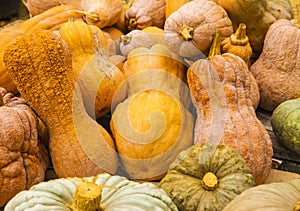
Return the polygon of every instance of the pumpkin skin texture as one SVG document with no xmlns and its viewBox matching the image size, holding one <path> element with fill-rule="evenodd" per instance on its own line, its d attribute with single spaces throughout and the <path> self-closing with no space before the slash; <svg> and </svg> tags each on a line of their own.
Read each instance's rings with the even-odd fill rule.
<svg viewBox="0 0 300 211">
<path fill-rule="evenodd" d="M 213 39 L 214 34 L 217 29 L 221 30 L 222 34 L 222 40 L 229 36 L 233 33 L 233 29 L 231 21 L 227 15 L 226 11 L 222 7 L 211 1 L 203 0 L 195 0 L 185 4 L 169 16 L 166 20 L 164 27 L 165 35 L 165 39 L 168 46 L 173 52 L 178 54 L 183 57 L 203 57 L 203 54 L 207 56 L 211 44 Z"/>
<path fill-rule="evenodd" d="M 189 86 L 193 104 L 196 109 L 197 117 L 194 130 L 194 143 L 197 144 L 212 141 L 216 144 L 219 143 L 229 145 L 239 153 L 245 159 L 251 170 L 257 184 L 262 184 L 267 178 L 271 168 L 273 151 L 271 139 L 267 131 L 256 115 L 251 98 L 251 84 L 250 75 L 247 65 L 240 57 L 230 53 L 225 53 L 221 55 L 217 54 L 210 55 L 207 59 L 200 59 L 193 63 L 188 70 L 187 74 Z M 212 44 L 212 52 L 215 50 Z"/>
<path fill-rule="evenodd" d="M 19 192 L 26 189 L 44 180 L 46 168 L 48 167 L 49 161 L 49 156 L 45 147 L 38 138 L 38 118 L 32 110 L 26 103 L 24 99 L 20 97 L 16 97 L 1 87 L 0 90 L 0 130 L 1 128 L 0 137 L 0 166 L 1 170 L 0 177 L 0 208 Z"/>
<path fill-rule="evenodd" d="M 4 57 L 8 72 L 16 85 L 22 96 L 35 111 L 45 124 L 48 129 L 50 138 L 49 147 L 51 157 L 54 169 L 58 177 L 76 176 L 80 177 L 94 175 L 98 173 L 109 172 L 115 173 L 117 166 L 117 158 L 113 141 L 111 137 L 106 130 L 87 114 L 82 101 L 79 85 L 76 81 L 73 73 L 71 56 L 66 43 L 58 36 L 53 32 L 41 32 L 23 35 L 6 48 Z"/>
<path fill-rule="evenodd" d="M 4 208 L 5 211 L 15 210 L 16 211 L 20 210 L 25 211 L 35 207 L 40 210 L 70 210 L 70 205 L 72 204 L 75 193 L 75 189 L 84 182 L 90 182 L 102 187 L 101 199 L 100 204 L 106 211 L 121 210 L 132 210 L 147 211 L 151 210 L 164 211 L 177 211 L 178 209 L 172 201 L 166 194 L 165 192 L 153 184 L 149 183 L 143 183 L 143 184 L 128 180 L 127 178 L 116 175 L 112 176 L 108 174 L 100 174 L 95 176 L 80 178 L 63 178 L 40 183 L 41 184 L 36 185 L 27 191 L 22 191 L 11 200 Z"/>
<path fill-rule="evenodd" d="M 239 0 L 212 0 L 215 2 L 226 10 L 235 30 L 237 29 L 240 23 L 245 23 L 248 29 L 247 32 L 253 52 L 252 59 L 257 59 L 261 52 L 263 45 L 265 37 L 269 27 L 277 20 L 282 19 L 293 19 L 293 10 L 290 1 L 282 0 L 253 0 L 249 1 Z"/>
<path fill-rule="evenodd" d="M 224 145 L 216 145 L 208 143 L 202 144 L 194 145 L 178 154 L 175 161 L 171 164 L 166 176 L 160 181 L 159 186 L 164 190 L 177 206 L 179 210 L 188 211 L 201 210 L 213 210 L 220 211 L 236 196 L 255 185 L 254 179 L 244 159 L 228 146 Z M 205 186 L 206 182 L 204 180 L 205 175 L 213 173 L 217 179 L 217 185 L 210 190 Z"/>
<path fill-rule="evenodd" d="M 282 103 L 278 106 L 276 108 L 273 112 L 271 116 L 271 123 L 273 131 L 277 138 L 279 142 L 280 142 L 289 149 L 300 154 L 300 136 L 299 138 L 300 130 L 299 124 L 300 120 L 300 98 L 289 100 L 288 100 Z"/>
<path fill-rule="evenodd" d="M 128 97 L 126 100 L 118 104 L 112 115 L 110 126 L 123 167 L 129 177 L 135 180 L 142 180 L 151 181 L 161 179 L 167 171 L 169 165 L 175 158 L 179 152 L 191 146 L 193 135 L 193 117 L 180 101 L 167 92 L 162 90 L 148 89 L 150 90 L 141 91 Z"/>
<path fill-rule="evenodd" d="M 174 12 L 177 10 L 186 3 L 192 1 L 190 0 L 166 0 L 165 13 L 165 14 L 166 19 Z"/>
<path fill-rule="evenodd" d="M 300 29 L 294 25 L 294 22 L 286 19 L 281 19 L 271 25 L 266 35 L 262 52 L 257 61 L 251 66 L 250 70 L 256 80 L 259 87 L 261 99 L 259 106 L 268 111 L 272 111 L 281 103 L 287 100 L 300 97 L 300 86 L 299 82 L 300 78 L 300 54 L 299 50 L 300 40 Z"/>
<path fill-rule="evenodd" d="M 295 210 L 299 210 L 299 204 L 297 209 L 293 209 L 298 201 L 300 193 L 300 179 L 295 179 L 285 182 L 265 184 L 250 188 L 242 193 L 234 199 L 225 207 L 223 211 L 233 211 L 231 210 L 240 211 L 262 211 L 269 210 L 276 211 Z"/>
</svg>

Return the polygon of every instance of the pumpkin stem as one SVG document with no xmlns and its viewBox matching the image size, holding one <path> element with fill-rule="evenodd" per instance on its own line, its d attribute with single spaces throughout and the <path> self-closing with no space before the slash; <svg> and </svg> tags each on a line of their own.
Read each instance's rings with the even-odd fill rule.
<svg viewBox="0 0 300 211">
<path fill-rule="evenodd" d="M 83 11 L 77 10 L 76 12 L 80 14 L 82 14 L 89 18 L 90 19 L 95 22 L 99 21 L 99 16 L 97 14 L 88 12 L 87 11 Z"/>
<path fill-rule="evenodd" d="M 300 211 L 300 198 L 299 198 L 295 205 L 293 209 L 293 211 Z"/>
<path fill-rule="evenodd" d="M 69 208 L 73 211 L 100 211 L 104 209 L 100 206 L 102 191 L 102 187 L 92 182 L 83 182 L 76 187 L 74 199 L 73 204 Z"/>
<path fill-rule="evenodd" d="M 230 36 L 230 40 L 233 45 L 237 45 L 242 46 L 246 45 L 249 41 L 249 39 L 247 35 L 246 34 L 246 25 L 244 23 L 240 23 L 235 33 Z"/>
<path fill-rule="evenodd" d="M 120 42 L 124 45 L 126 45 L 130 43 L 131 41 L 131 36 L 129 35 L 121 35 L 120 38 Z"/>
<path fill-rule="evenodd" d="M 217 187 L 218 183 L 218 179 L 215 174 L 211 172 L 207 172 L 202 179 L 201 183 L 202 187 L 206 190 L 213 190 Z"/>
<path fill-rule="evenodd" d="M 130 18 L 128 24 L 128 30 L 131 31 L 137 28 L 137 22 L 135 18 Z"/>
<path fill-rule="evenodd" d="M 221 32 L 220 30 L 216 30 L 212 43 L 210 49 L 209 53 L 208 58 L 216 55 L 221 55 Z"/>
<path fill-rule="evenodd" d="M 0 94 L 0 107 L 3 106 L 4 106 L 3 96 Z"/>
<path fill-rule="evenodd" d="M 191 27 L 184 24 L 179 30 L 178 33 L 179 37 L 186 41 L 191 41 L 193 38 L 194 29 Z"/>
</svg>

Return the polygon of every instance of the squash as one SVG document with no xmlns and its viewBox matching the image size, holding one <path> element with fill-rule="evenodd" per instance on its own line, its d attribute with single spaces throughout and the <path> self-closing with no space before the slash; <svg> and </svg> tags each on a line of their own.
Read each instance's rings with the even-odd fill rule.
<svg viewBox="0 0 300 211">
<path fill-rule="evenodd" d="M 271 118 L 271 123 L 273 131 L 278 141 L 281 143 L 290 150 L 300 154 L 300 139 L 299 135 L 300 129 L 299 125 L 298 125 L 300 121 L 300 98 L 289 100 L 283 102 L 283 103 L 279 104 L 272 113 Z"/>
<path fill-rule="evenodd" d="M 272 210 L 276 211 L 283 210 L 290 210 L 299 211 L 300 179 L 294 179 L 288 181 L 265 184 L 250 188 L 239 195 L 234 199 L 225 207 L 223 211 L 233 211 L 231 210 L 240 211 L 259 211 Z"/>
<path fill-rule="evenodd" d="M 0 30 L 0 47 L 1 45 L 0 52 L 0 87 L 4 88 L 9 92 L 15 94 L 19 93 L 15 85 L 12 81 L 7 72 L 3 60 L 3 56 L 5 47 L 9 45 L 14 39 L 21 35 L 41 30 L 48 30 L 53 31 L 59 29 L 59 27 L 71 17 L 75 20 L 82 20 L 82 15 L 77 12 L 80 8 L 70 5 L 62 5 L 50 9 L 41 14 L 37 15 L 22 22 L 12 25 L 12 27 L 7 27 L 4 29 Z"/>
<path fill-rule="evenodd" d="M 237 29 L 240 23 L 246 24 L 248 29 L 247 33 L 253 52 L 252 57 L 255 61 L 259 56 L 261 52 L 264 42 L 265 36 L 269 27 L 277 20 L 282 19 L 289 19 L 289 20 L 293 18 L 293 9 L 290 1 L 282 0 L 250 0 L 246 1 L 240 0 L 212 0 L 224 8 L 228 14 L 229 17 L 232 21 L 233 26 L 235 31 Z"/>
<path fill-rule="evenodd" d="M 168 46 L 173 52 L 178 54 L 183 57 L 196 57 L 194 60 L 201 58 L 208 55 L 209 48 L 212 42 L 213 37 L 216 30 L 218 29 L 222 31 L 222 40 L 229 36 L 233 33 L 233 29 L 231 21 L 227 15 L 226 11 L 223 8 L 212 1 L 204 0 L 195 0 L 189 2 L 185 4 L 173 13 L 166 19 L 164 27 L 165 35 L 165 39 Z"/>
<path fill-rule="evenodd" d="M 0 87 L 0 167 L 1 171 L 0 178 L 0 208 L 4 205 L 20 191 L 27 189 L 36 184 L 43 181 L 45 177 L 45 172 L 49 162 L 49 157 L 46 148 L 39 139 L 38 134 L 38 118 L 31 108 L 28 106 L 23 98 L 14 96 L 13 94 L 8 92 L 4 88 Z"/>
<path fill-rule="evenodd" d="M 101 0 L 81 0 L 81 7 L 83 11 L 82 13 L 85 15 L 85 21 L 89 24 L 91 24 L 101 28 L 114 25 L 118 21 L 123 9 L 122 0 L 113 0 L 109 1 Z"/>
<path fill-rule="evenodd" d="M 35 208 L 46 211 L 55 210 L 83 210 L 87 211 L 98 210 L 104 210 L 108 211 L 117 210 L 134 210 L 147 211 L 151 210 L 164 211 L 177 211 L 178 209 L 172 201 L 163 190 L 150 183 L 143 183 L 143 184 L 131 181 L 124 177 L 116 175 L 114 176 L 107 174 L 100 174 L 95 176 L 80 178 L 77 177 L 56 179 L 40 183 L 26 191 L 23 191 L 18 194 L 5 206 L 4 211 L 17 210 L 25 210 Z M 90 204 L 90 208 L 86 206 Z"/>
<path fill-rule="evenodd" d="M 114 26 L 120 30 L 121 30 L 123 34 L 127 34 L 129 32 L 127 26 L 127 24 L 125 18 L 126 11 L 131 7 L 134 0 L 122 0 L 123 8 L 122 13 L 121 11 L 120 17 L 116 24 Z"/>
<path fill-rule="evenodd" d="M 257 82 L 260 92 L 261 99 L 260 102 L 260 107 L 268 111 L 272 111 L 281 103 L 287 100 L 298 98 L 300 97 L 300 86 L 299 82 L 300 78 L 300 56 L 299 52 L 300 38 L 300 25 L 295 25 L 295 21 L 300 23 L 300 17 L 298 21 L 294 20 L 281 19 L 273 23 L 270 27 L 265 37 L 263 49 L 258 59 L 253 64 L 250 69 Z"/>
<path fill-rule="evenodd" d="M 192 1 L 190 0 L 166 0 L 165 13 L 165 14 L 166 19 L 174 12 L 177 10 L 186 3 Z"/>
<path fill-rule="evenodd" d="M 22 0 L 23 3 L 27 9 L 31 17 L 38 15 L 46 11 L 47 10 L 57 6 L 64 5 L 71 5 L 75 6 L 80 7 L 80 4 L 81 0 L 53 0 L 49 1 L 43 0 L 44 1 L 38 0 Z"/>
<path fill-rule="evenodd" d="M 165 16 L 165 9 L 166 1 L 164 0 L 147 0 L 149 1 L 141 0 L 134 0 L 132 4 L 126 11 L 125 16 L 125 20 L 127 27 L 128 31 L 131 31 L 136 29 L 140 30 L 148 26 L 156 26 L 160 28 L 164 28 Z"/>
<path fill-rule="evenodd" d="M 22 96 L 35 111 L 45 124 L 48 129 L 50 138 L 49 148 L 54 170 L 58 177 L 80 176 L 89 176 L 104 172 L 115 173 L 117 166 L 117 157 L 113 140 L 106 130 L 88 115 L 83 104 L 79 84 L 77 83 L 73 74 L 71 56 L 66 44 L 55 32 L 37 32 L 20 36 L 5 49 L 4 58 L 8 73 L 16 85 Z"/>
<path fill-rule="evenodd" d="M 196 109 L 197 117 L 194 130 L 194 144 L 197 144 L 209 142 L 225 144 L 231 147 L 239 153 L 246 161 L 249 166 L 257 184 L 262 184 L 267 178 L 271 168 L 273 151 L 271 138 L 261 121 L 257 118 L 251 97 L 251 85 L 250 74 L 247 65 L 240 57 L 230 53 L 225 53 L 220 56 L 220 31 L 217 31 L 211 49 L 208 59 L 200 59 L 194 62 L 189 68 L 187 74 L 189 86 L 193 104 Z"/>
<path fill-rule="evenodd" d="M 124 101 L 118 104 L 112 114 L 110 126 L 116 145 L 122 165 L 129 178 L 136 180 L 152 181 L 161 179 L 167 171 L 168 167 L 175 158 L 179 152 L 191 146 L 193 135 L 193 116 L 177 98 L 165 91 L 157 89 L 149 89 L 135 93 L 130 96 Z"/>
<path fill-rule="evenodd" d="M 165 44 L 164 35 L 164 30 L 158 27 L 154 26 L 148 26 L 141 30 L 149 34 L 156 43 L 162 44 L 167 46 L 166 42 Z"/>
<path fill-rule="evenodd" d="M 166 191 L 167 194 L 177 206 L 179 210 L 192 211 L 196 210 L 198 211 L 211 210 L 220 211 L 233 199 L 246 190 L 254 186 L 255 184 L 252 174 L 244 159 L 231 148 L 226 145 L 215 145 L 209 142 L 205 144 L 196 144 L 179 153 L 175 160 L 170 166 L 166 176 L 159 182 L 159 187 Z"/>
<path fill-rule="evenodd" d="M 125 80 L 125 76 L 121 70 L 120 70 L 109 61 L 109 57 L 105 55 L 108 47 L 106 38 L 102 30 L 92 25 L 89 25 L 83 22 L 77 21 L 70 21 L 63 24 L 60 29 L 59 32 L 62 38 L 67 43 L 72 55 L 72 67 L 76 79 L 80 84 L 83 96 L 85 106 L 88 112 L 92 117 L 99 118 L 110 112 L 111 108 L 112 99 L 116 91 L 121 84 Z M 121 96 L 120 94 L 118 101 L 125 98 L 125 93 Z M 109 48 L 107 54 L 109 54 L 110 49 Z"/>
</svg>

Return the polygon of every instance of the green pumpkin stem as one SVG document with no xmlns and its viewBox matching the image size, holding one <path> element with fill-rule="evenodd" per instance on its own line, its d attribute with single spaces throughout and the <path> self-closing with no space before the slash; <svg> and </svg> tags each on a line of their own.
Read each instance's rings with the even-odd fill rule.
<svg viewBox="0 0 300 211">
<path fill-rule="evenodd" d="M 246 45 L 249 41 L 249 39 L 247 35 L 246 34 L 246 25 L 244 23 L 240 23 L 235 33 L 230 36 L 230 40 L 233 45 L 237 45 L 242 46 Z"/>
<path fill-rule="evenodd" d="M 191 41 L 193 38 L 194 29 L 192 27 L 185 25 L 184 25 L 179 29 L 178 34 L 180 38 L 186 41 Z"/>
<path fill-rule="evenodd" d="M 300 211 L 300 197 L 294 206 L 293 211 Z"/>
<path fill-rule="evenodd" d="M 76 187 L 74 199 L 73 204 L 69 208 L 73 211 L 100 211 L 105 210 L 100 206 L 102 191 L 102 187 L 92 182 L 84 182 L 82 183 Z"/>
<path fill-rule="evenodd" d="M 3 106 L 4 106 L 3 96 L 0 94 L 0 107 Z"/>
<path fill-rule="evenodd" d="M 215 174 L 211 172 L 207 172 L 202 179 L 201 182 L 202 187 L 206 190 L 213 190 L 217 187 L 218 183 L 218 179 Z"/>
<path fill-rule="evenodd" d="M 221 55 L 221 32 L 220 30 L 216 30 L 212 43 L 210 47 L 210 49 L 208 57 L 209 58 L 216 55 Z"/>
</svg>

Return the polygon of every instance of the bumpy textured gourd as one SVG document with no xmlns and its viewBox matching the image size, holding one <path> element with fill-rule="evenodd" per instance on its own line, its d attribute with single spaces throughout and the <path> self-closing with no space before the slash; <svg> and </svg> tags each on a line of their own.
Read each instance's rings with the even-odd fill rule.
<svg viewBox="0 0 300 211">
<path fill-rule="evenodd" d="M 124 101 L 118 104 L 112 115 L 110 126 L 123 167 L 130 178 L 140 180 L 157 180 L 162 178 L 167 171 L 170 164 L 179 152 L 191 146 L 193 139 L 193 129 L 194 120 L 191 114 L 180 101 L 176 96 L 166 90 L 157 89 L 153 88 L 140 91 L 131 95 Z"/>
<path fill-rule="evenodd" d="M 16 97 L 11 93 L 7 92 L 4 88 L 0 87 L 0 167 L 1 171 L 0 184 L 0 207 L 2 207 L 13 197 L 19 192 L 28 188 L 44 180 L 46 168 L 48 167 L 49 161 L 49 156 L 45 146 L 43 144 L 38 138 L 38 118 L 34 112 L 26 103 L 24 99 L 20 97 Z"/>
<path fill-rule="evenodd" d="M 3 62 L 3 56 L 5 47 L 9 45 L 14 39 L 23 34 L 28 33 L 34 32 L 40 30 L 49 30 L 53 31 L 56 30 L 71 17 L 76 20 L 82 20 L 82 14 L 76 12 L 81 9 L 75 6 L 69 5 L 62 5 L 50 9 L 40 14 L 26 20 L 22 22 L 15 24 L 11 27 L 7 27 L 7 28 L 0 30 L 0 47 L 1 45 L 0 52 L 0 87 L 3 87 L 9 92 L 16 94 L 18 91 L 16 87 L 13 83 L 6 70 L 5 65 Z"/>
<path fill-rule="evenodd" d="M 212 45 L 208 59 L 200 59 L 193 63 L 188 70 L 188 83 L 190 90 L 193 103 L 196 109 L 197 115 L 194 131 L 194 143 L 196 144 L 209 142 L 226 144 L 230 146 L 238 152 L 247 162 L 253 174 L 257 184 L 262 184 L 267 178 L 271 168 L 272 158 L 273 152 L 271 139 L 267 131 L 256 115 L 251 96 L 251 84 L 250 75 L 247 65 L 239 56 L 229 53 L 220 54 L 220 43 L 219 32 L 216 32 L 215 41 Z"/>
<path fill-rule="evenodd" d="M 299 125 L 300 121 L 300 98 L 289 100 L 288 100 L 282 103 L 278 106 L 276 108 L 272 113 L 271 120 L 272 129 L 278 140 L 280 142 L 289 149 L 296 152 L 300 155 L 300 129 Z"/>
<path fill-rule="evenodd" d="M 253 211 L 253 210 L 257 211 L 274 210 L 274 211 L 287 210 L 300 211 L 300 203 L 299 199 L 300 191 L 300 179 L 295 179 L 285 182 L 281 182 L 275 183 L 265 184 L 250 188 L 239 195 L 234 199 L 225 207 L 223 211 Z"/>
<path fill-rule="evenodd" d="M 246 190 L 254 186 L 255 184 L 252 174 L 244 159 L 231 148 L 226 145 L 215 145 L 210 143 L 194 145 L 187 149 L 179 153 L 174 162 L 171 164 L 166 176 L 160 181 L 159 186 L 164 190 L 177 206 L 179 210 L 192 211 L 196 210 L 198 211 L 211 210 L 220 211 L 234 198 Z"/>
<path fill-rule="evenodd" d="M 260 107 L 268 111 L 272 111 L 281 103 L 287 100 L 298 98 L 300 97 L 300 86 L 299 82 L 300 78 L 300 58 L 299 49 L 300 41 L 298 37 L 300 36 L 300 28 L 295 23 L 300 23 L 300 17 L 299 20 L 292 20 L 282 19 L 275 22 L 271 25 L 265 37 L 263 50 L 258 59 L 249 69 L 255 78 L 258 84 L 260 92 Z"/>
<path fill-rule="evenodd" d="M 119 176 L 112 176 L 108 174 L 100 174 L 95 176 L 80 178 L 63 178 L 40 183 L 26 191 L 22 191 L 11 200 L 4 209 L 5 211 L 16 210 L 24 210 L 35 207 L 40 210 L 50 211 L 51 210 L 78 210 L 76 208 L 81 208 L 88 204 L 92 205 L 89 210 L 85 207 L 84 211 L 101 210 L 109 211 L 118 210 L 134 210 L 147 211 L 151 210 L 164 211 L 178 211 L 176 206 L 163 190 L 150 183 L 140 183 L 128 180 L 127 178 Z M 97 207 L 93 202 L 93 196 L 101 200 Z M 85 197 L 74 198 L 76 194 Z M 82 199 L 81 203 L 77 203 L 78 199 Z"/>
<path fill-rule="evenodd" d="M 45 123 L 49 131 L 50 137 L 50 142 L 49 147 L 55 172 L 59 177 L 78 176 L 88 176 L 104 172 L 115 173 L 117 166 L 117 159 L 113 141 L 108 133 L 87 114 L 82 101 L 80 91 L 73 74 L 71 56 L 65 42 L 52 32 L 45 33 L 39 32 L 24 35 L 18 38 L 6 48 L 4 56 L 4 61 L 11 77 L 18 88 L 22 96 L 36 112 Z"/>
<path fill-rule="evenodd" d="M 219 5 L 223 7 L 232 21 L 235 31 L 240 23 L 245 23 L 248 28 L 247 32 L 253 52 L 252 59 L 257 59 L 262 49 L 266 33 L 268 29 L 276 20 L 283 19 L 293 19 L 293 9 L 290 1 L 282 0 L 250 0 L 246 1 L 242 0 L 212 0 Z"/>
<path fill-rule="evenodd" d="M 222 30 L 222 40 L 230 36 L 233 32 L 232 22 L 227 15 L 226 11 L 223 8 L 212 1 L 204 0 L 198 0 L 194 1 L 191 1 L 185 4 L 173 13 L 166 19 L 164 27 L 165 35 L 165 39 L 168 46 L 173 52 L 178 54 L 183 57 L 195 57 L 193 60 L 204 57 L 208 55 L 210 45 L 211 45 L 214 34 L 217 29 Z"/>
</svg>

